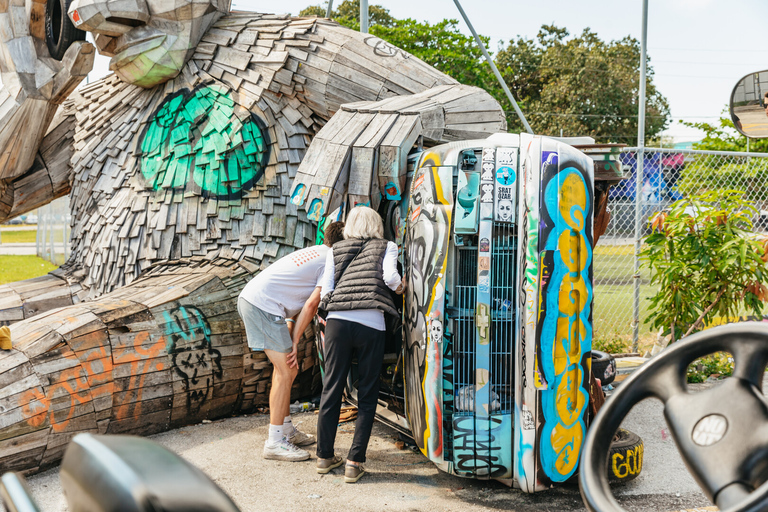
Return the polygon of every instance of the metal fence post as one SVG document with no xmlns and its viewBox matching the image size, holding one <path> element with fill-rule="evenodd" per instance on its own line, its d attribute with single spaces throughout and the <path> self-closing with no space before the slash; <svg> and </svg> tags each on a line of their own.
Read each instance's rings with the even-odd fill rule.
<svg viewBox="0 0 768 512">
<path fill-rule="evenodd" d="M 634 265 L 633 280 L 634 292 L 633 296 L 632 347 L 633 352 L 638 352 L 640 317 L 640 286 L 641 282 L 640 269 L 641 231 L 642 207 L 642 186 L 643 180 L 644 148 L 639 146 L 637 156 L 637 167 L 635 193 L 636 198 L 635 203 L 635 212 L 634 235 L 635 240 L 634 255 Z"/>
</svg>

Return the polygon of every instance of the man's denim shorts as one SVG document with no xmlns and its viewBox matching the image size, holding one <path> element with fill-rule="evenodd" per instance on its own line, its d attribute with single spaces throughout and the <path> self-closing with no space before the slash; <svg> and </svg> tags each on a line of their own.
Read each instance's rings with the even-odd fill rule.
<svg viewBox="0 0 768 512">
<path fill-rule="evenodd" d="M 254 306 L 243 298 L 239 298 L 237 303 L 239 313 L 245 325 L 248 345 L 251 349 L 256 351 L 271 350 L 282 353 L 290 353 L 292 349 L 292 340 L 284 317 L 268 313 Z"/>
</svg>

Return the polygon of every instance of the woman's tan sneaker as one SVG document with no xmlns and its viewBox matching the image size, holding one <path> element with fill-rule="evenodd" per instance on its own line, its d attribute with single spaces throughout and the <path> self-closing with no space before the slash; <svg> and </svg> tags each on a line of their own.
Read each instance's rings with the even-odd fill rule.
<svg viewBox="0 0 768 512">
<path fill-rule="evenodd" d="M 316 468 L 317 473 L 321 474 L 325 474 L 329 472 L 333 469 L 338 467 L 344 462 L 342 458 L 335 455 L 331 458 L 318 458 Z"/>
<path fill-rule="evenodd" d="M 358 465 L 346 464 L 345 469 L 345 476 L 344 481 L 347 483 L 355 483 L 366 473 L 362 465 Z"/>
</svg>

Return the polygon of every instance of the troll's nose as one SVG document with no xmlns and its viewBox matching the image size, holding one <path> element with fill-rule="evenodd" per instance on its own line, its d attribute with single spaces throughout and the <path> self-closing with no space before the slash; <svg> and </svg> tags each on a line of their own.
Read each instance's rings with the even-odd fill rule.
<svg viewBox="0 0 768 512">
<path fill-rule="evenodd" d="M 69 7 L 68 14 L 74 25 L 79 29 L 109 36 L 116 37 L 124 34 L 135 27 L 143 25 L 150 19 L 149 11 L 145 0 L 74 0 Z"/>
</svg>

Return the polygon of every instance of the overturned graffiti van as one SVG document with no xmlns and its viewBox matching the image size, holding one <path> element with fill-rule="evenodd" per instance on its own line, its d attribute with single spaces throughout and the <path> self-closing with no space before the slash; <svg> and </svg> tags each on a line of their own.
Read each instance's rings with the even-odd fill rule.
<svg viewBox="0 0 768 512">
<path fill-rule="evenodd" d="M 412 155 L 412 169 L 401 201 L 382 206 L 388 234 L 398 242 L 407 287 L 404 299 L 402 337 L 389 338 L 381 378 L 379 419 L 411 435 L 421 451 L 443 471 L 466 477 L 499 479 L 532 493 L 574 476 L 588 425 L 589 382 L 592 335 L 592 264 L 595 187 L 593 159 L 566 143 L 542 136 L 499 134 L 486 139 L 446 144 Z M 353 368 L 348 386 L 354 400 L 356 375 Z"/>
</svg>

